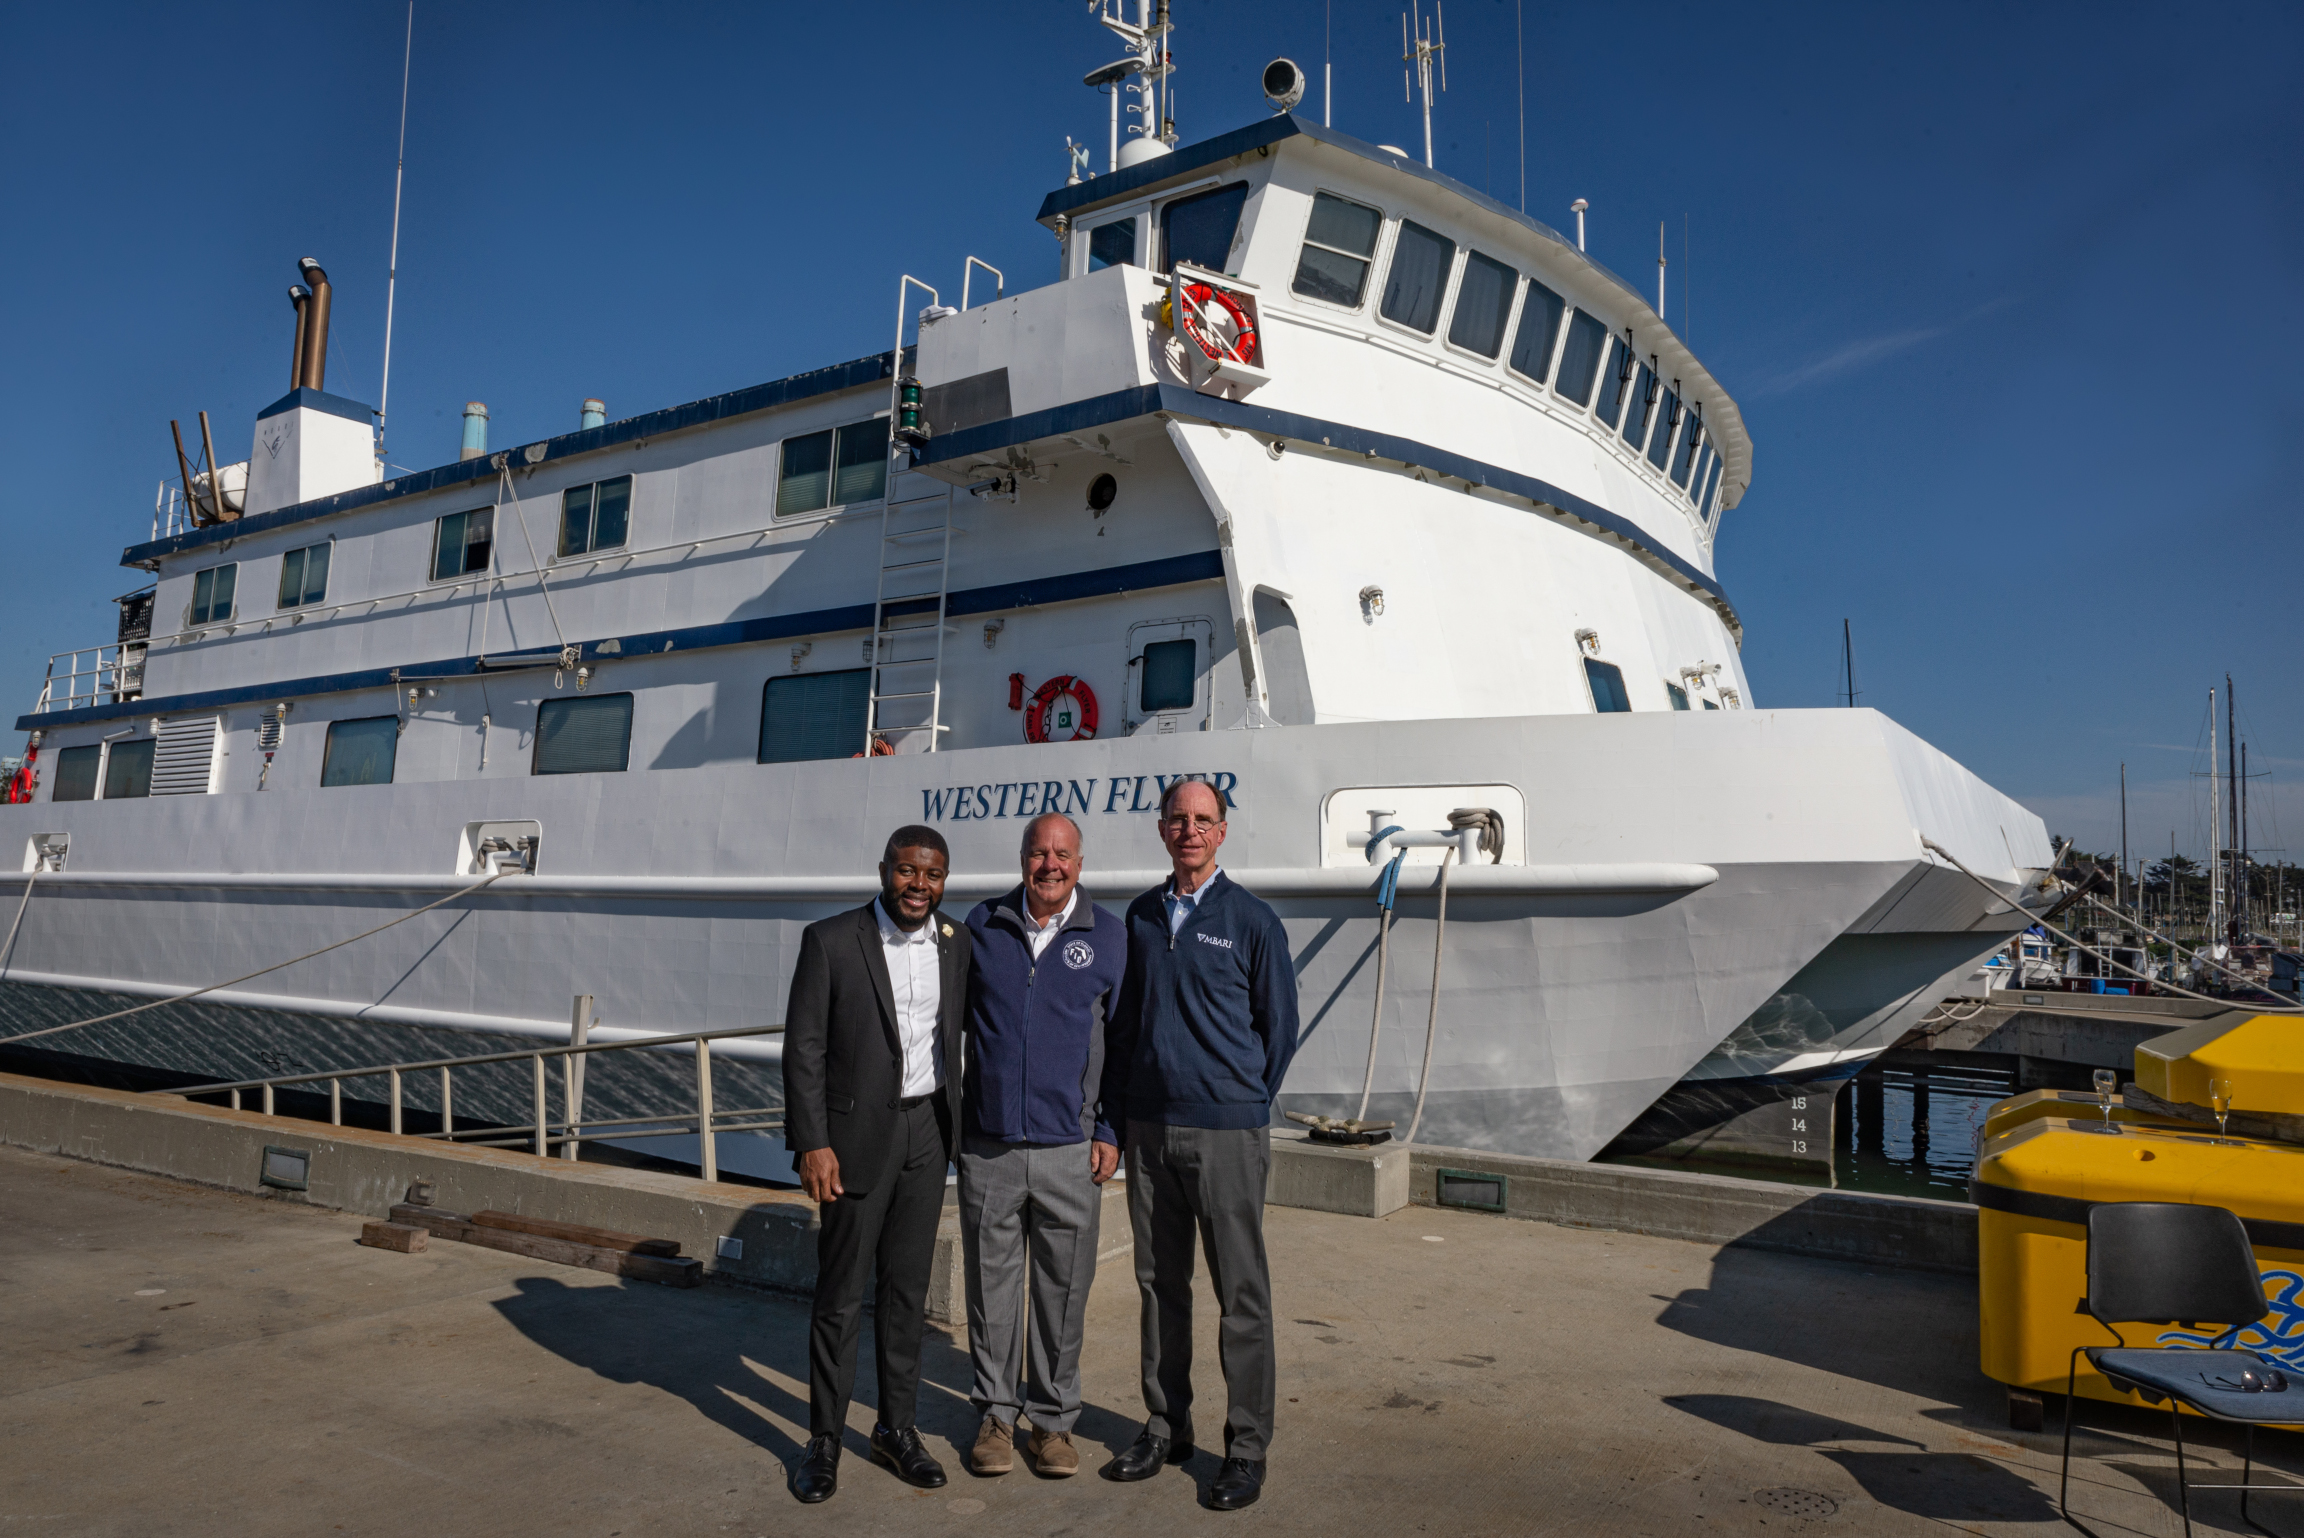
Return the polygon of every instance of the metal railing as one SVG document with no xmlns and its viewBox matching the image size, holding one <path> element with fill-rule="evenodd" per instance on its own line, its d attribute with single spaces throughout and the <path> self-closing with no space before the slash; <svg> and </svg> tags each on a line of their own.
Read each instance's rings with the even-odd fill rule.
<svg viewBox="0 0 2304 1538">
<path fill-rule="evenodd" d="M 141 693 L 147 643 L 131 640 L 51 655 L 35 713 L 118 702 Z"/>
<path fill-rule="evenodd" d="M 717 1180 L 716 1134 L 728 1132 L 777 1130 L 783 1126 L 779 1105 L 719 1111 L 714 1108 L 711 1042 L 783 1033 L 782 1024 L 596 1042 L 584 1040 L 542 1048 L 267 1077 L 230 1083 L 187 1086 L 163 1092 L 186 1098 L 226 1095 L 231 1109 L 242 1109 L 242 1091 L 260 1090 L 262 1114 L 276 1115 L 276 1089 L 307 1084 L 327 1083 L 331 1125 L 343 1125 L 342 1085 L 346 1080 L 382 1077 L 389 1081 L 389 1130 L 394 1134 L 482 1147 L 531 1147 L 538 1157 L 550 1157 L 555 1146 L 570 1161 L 583 1142 L 686 1135 L 698 1136 L 701 1149 L 700 1179 Z M 697 1102 L 694 1112 L 606 1119 L 587 1118 L 583 1113 L 583 1069 L 587 1054 L 693 1045 Z M 457 1068 L 522 1061 L 532 1063 L 533 1122 L 454 1130 L 452 1071 Z M 437 1070 L 440 1076 L 439 1129 L 420 1133 L 405 1132 L 403 1088 L 406 1075 Z M 562 1117 L 556 1122 L 549 1118 L 547 1058 L 562 1058 Z M 773 1114 L 774 1120 L 736 1120 Z"/>
</svg>

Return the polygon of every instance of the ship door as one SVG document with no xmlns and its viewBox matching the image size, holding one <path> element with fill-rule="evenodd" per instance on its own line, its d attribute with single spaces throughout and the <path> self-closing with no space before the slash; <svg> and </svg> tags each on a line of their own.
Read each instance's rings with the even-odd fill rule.
<svg viewBox="0 0 2304 1538">
<path fill-rule="evenodd" d="M 1126 683 L 1122 702 L 1123 734 L 1168 734 L 1209 729 L 1212 705 L 1210 672 L 1212 621 L 1204 616 L 1140 622 L 1128 631 Z"/>
</svg>

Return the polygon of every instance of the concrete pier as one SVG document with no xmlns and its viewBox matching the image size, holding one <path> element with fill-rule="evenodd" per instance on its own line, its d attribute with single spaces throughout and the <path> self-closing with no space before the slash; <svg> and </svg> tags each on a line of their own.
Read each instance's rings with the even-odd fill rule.
<svg viewBox="0 0 2304 1538">
<path fill-rule="evenodd" d="M 1276 1207 L 1267 1216 L 1280 1350 L 1279 1418 L 1264 1502 L 1235 1516 L 1201 1509 L 1216 1454 L 1127 1487 L 1094 1476 L 1138 1429 L 1136 1293 L 1124 1266 L 1106 1267 L 1089 1303 L 1079 1479 L 970 1478 L 958 1466 L 974 1427 L 963 1338 L 938 1328 L 927 1350 L 922 1427 L 954 1483 L 916 1492 L 868 1462 L 869 1372 L 852 1415 L 840 1495 L 816 1509 L 789 1500 L 782 1467 L 805 1437 L 805 1303 L 724 1285 L 679 1292 L 455 1244 L 408 1256 L 358 1246 L 359 1216 L 14 1149 L 0 1149 L 0 1259 L 9 1325 L 0 1340 L 0 1515 L 12 1530 L 107 1537 L 337 1534 L 826 1535 L 1137 1532 L 1532 1534 L 2036 1533 L 2054 1525 L 2056 1436 L 2008 1432 L 2000 1391 L 1976 1372 L 1974 1283 L 1961 1278 L 1412 1207 L 1379 1221 Z M 2098 1530 L 2175 1534 L 2166 1420 L 2151 1413 L 2092 1406 L 2077 1441 L 2074 1500 Z M 1217 1437 L 1222 1396 L 1213 1349 L 1214 1302 L 1203 1291 L 1198 1363 L 1201 1435 Z M 2258 1466 L 2304 1475 L 2304 1438 L 2260 1436 Z M 2201 1461 L 2236 1472 L 2238 1441 L 2219 1427 L 2186 1436 Z M 2203 1532 L 2238 1527 L 2231 1496 L 2195 1496 Z"/>
</svg>

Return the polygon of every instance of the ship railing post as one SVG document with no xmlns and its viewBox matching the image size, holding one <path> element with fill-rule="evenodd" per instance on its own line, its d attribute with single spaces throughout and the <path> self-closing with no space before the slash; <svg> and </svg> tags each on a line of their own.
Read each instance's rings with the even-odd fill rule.
<svg viewBox="0 0 2304 1538">
<path fill-rule="evenodd" d="M 330 1078 L 330 1125 L 342 1126 L 342 1099 L 340 1078 Z"/>
<path fill-rule="evenodd" d="M 701 1179 L 717 1182 L 716 1142 L 712 1128 L 713 1110 L 710 1046 L 709 1040 L 699 1037 L 695 1042 L 695 1061 L 697 1085 L 697 1118 L 701 1157 Z"/>
<path fill-rule="evenodd" d="M 236 1088 L 229 1092 L 229 1107 L 235 1110 L 242 1109 L 240 1091 Z"/>
<path fill-rule="evenodd" d="M 401 1071 L 396 1067 L 389 1070 L 389 1131 L 396 1136 L 403 1132 L 403 1088 Z"/>
<path fill-rule="evenodd" d="M 578 1161 L 580 1145 L 578 1138 L 583 1103 L 586 1054 L 582 1049 L 587 1046 L 593 1011 L 593 995 L 573 995 L 571 1023 L 571 1045 L 579 1050 L 571 1052 L 564 1057 L 564 1105 L 568 1137 L 562 1148 L 562 1157 L 569 1161 Z"/>
<path fill-rule="evenodd" d="M 268 1082 L 262 1086 L 262 1112 L 267 1116 L 275 1115 L 275 1097 L 273 1085 Z"/>
<path fill-rule="evenodd" d="M 533 1072 L 534 1151 L 540 1157 L 548 1156 L 547 1072 L 543 1054 L 534 1052 L 531 1056 Z"/>
<path fill-rule="evenodd" d="M 452 1139 L 453 1131 L 451 1104 L 452 1089 L 451 1080 L 451 1070 L 444 1065 L 440 1070 L 441 1096 L 441 1132 L 444 1139 Z"/>
</svg>

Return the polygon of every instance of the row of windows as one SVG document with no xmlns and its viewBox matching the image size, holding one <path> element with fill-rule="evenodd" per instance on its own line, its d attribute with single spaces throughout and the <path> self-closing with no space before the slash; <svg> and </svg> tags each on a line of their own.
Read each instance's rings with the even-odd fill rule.
<svg viewBox="0 0 2304 1538">
<path fill-rule="evenodd" d="M 1566 302 L 1545 284 L 1478 250 L 1466 248 L 1446 337 L 1454 347 L 1491 360 L 1503 355 L 1515 302 L 1523 299 L 1507 362 L 1513 372 L 1595 415 L 1604 431 L 1619 432 L 1632 451 L 1645 455 L 1689 500 L 1701 520 L 1710 517 L 1722 466 L 1698 411 L 1689 407 L 1597 317 Z M 1356 309 L 1365 301 L 1384 217 L 1378 210 L 1326 192 L 1316 194 L 1292 287 L 1296 294 Z M 1423 335 L 1437 334 L 1460 248 L 1451 238 L 1403 217 L 1377 305 L 1382 318 Z"/>
<path fill-rule="evenodd" d="M 1586 657 L 1583 661 L 1583 667 L 1595 710 L 1600 713 L 1630 713 L 1633 708 L 1621 669 L 1613 664 Z M 1665 687 L 1671 708 L 1677 712 L 1692 709 L 1688 692 L 1684 687 L 1666 680 Z M 1704 710 L 1717 710 L 1721 708 L 1716 701 L 1706 698 L 1701 701 Z"/>
<path fill-rule="evenodd" d="M 564 558 L 623 546 L 627 542 L 633 477 L 624 476 L 565 490 L 556 551 Z M 446 581 L 490 570 L 493 550 L 494 508 L 483 508 L 436 519 L 429 566 L 431 581 Z M 288 551 L 283 558 L 275 606 L 280 610 L 317 605 L 326 599 L 332 541 Z M 224 623 L 236 617 L 237 562 L 196 571 L 192 599 L 184 620 L 188 628 Z"/>
<path fill-rule="evenodd" d="M 1172 200 L 1160 210 L 1158 226 L 1159 248 L 1152 264 L 1155 271 L 1169 272 L 1178 260 L 1217 273 L 1230 271 L 1230 257 L 1249 191 L 1246 181 Z M 1138 264 L 1140 219 L 1134 215 L 1097 226 L 1088 232 L 1087 270 Z"/>
</svg>

